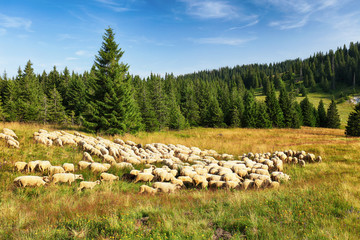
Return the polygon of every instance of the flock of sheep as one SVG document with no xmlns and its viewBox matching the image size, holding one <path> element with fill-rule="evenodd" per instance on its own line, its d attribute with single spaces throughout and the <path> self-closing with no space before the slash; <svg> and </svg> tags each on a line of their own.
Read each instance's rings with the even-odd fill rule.
<svg viewBox="0 0 360 240">
<path fill-rule="evenodd" d="M 213 150 L 202 150 L 196 147 L 187 147 L 183 145 L 179 145 L 156 143 L 143 145 L 119 139 L 112 141 L 99 137 L 90 137 L 76 132 L 72 134 L 62 131 L 49 132 L 41 129 L 33 134 L 35 142 L 49 146 L 54 145 L 58 146 L 71 145 L 80 147 L 83 151 L 83 159 L 77 163 L 77 167 L 72 163 L 65 163 L 61 166 L 53 166 L 48 160 L 39 160 L 28 162 L 15 162 L 15 170 L 29 172 L 39 171 L 49 176 L 19 176 L 13 181 L 19 187 L 32 186 L 40 186 L 49 183 L 54 184 L 62 182 L 70 184 L 78 179 L 84 180 L 82 174 L 75 174 L 76 170 L 88 169 L 94 173 L 101 173 L 98 181 L 81 181 L 78 190 L 91 189 L 102 182 L 107 181 L 113 182 L 119 180 L 119 176 L 106 172 L 111 168 L 129 169 L 130 173 L 121 177 L 135 182 L 146 182 L 152 186 L 142 185 L 139 192 L 153 194 L 160 192 L 172 193 L 183 187 L 242 189 L 278 188 L 281 182 L 289 180 L 290 176 L 283 172 L 283 163 L 291 163 L 305 166 L 306 162 L 321 162 L 323 158 L 307 152 L 289 150 L 281 152 L 267 153 L 248 153 L 237 157 L 227 154 L 220 154 Z M 97 156 L 102 162 L 94 162 L 92 156 Z M 145 166 L 142 170 L 137 170 L 133 167 Z"/>
</svg>

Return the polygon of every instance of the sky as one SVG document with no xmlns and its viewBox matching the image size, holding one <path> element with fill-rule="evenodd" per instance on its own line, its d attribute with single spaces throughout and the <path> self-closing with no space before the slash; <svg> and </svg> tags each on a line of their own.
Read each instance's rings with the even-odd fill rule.
<svg viewBox="0 0 360 240">
<path fill-rule="evenodd" d="M 30 59 L 36 73 L 49 72 L 55 65 L 58 71 L 62 71 L 67 66 L 69 70 L 79 73 L 90 70 L 101 47 L 103 37 L 106 28 L 113 27 L 116 41 L 124 52 L 121 61 L 129 65 L 131 74 L 146 77 L 151 73 L 163 75 L 168 72 L 176 75 L 205 70 L 217 69 L 221 67 L 256 63 L 263 64 L 298 58 L 305 59 L 317 52 L 325 52 L 360 40 L 360 1 L 356 0 L 30 0 L 0 0 L 0 76 L 6 71 L 8 77 L 15 77 L 19 67 L 23 68 Z"/>
</svg>

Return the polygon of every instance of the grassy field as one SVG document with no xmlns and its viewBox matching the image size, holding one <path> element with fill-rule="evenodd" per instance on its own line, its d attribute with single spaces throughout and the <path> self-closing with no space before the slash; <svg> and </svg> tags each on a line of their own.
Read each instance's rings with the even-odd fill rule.
<svg viewBox="0 0 360 240">
<path fill-rule="evenodd" d="M 159 194 L 155 196 L 141 195 L 137 193 L 140 185 L 122 181 L 112 184 L 102 184 L 92 191 L 77 192 L 78 182 L 72 186 L 62 185 L 20 189 L 13 187 L 12 180 L 22 174 L 14 172 L 12 166 L 15 161 L 29 161 L 37 159 L 46 159 L 51 161 L 53 165 L 69 162 L 77 163 L 82 157 L 82 152 L 76 147 L 48 147 L 34 143 L 31 138 L 33 133 L 41 128 L 55 130 L 48 126 L 12 123 L 0 123 L 0 130 L 4 127 L 12 128 L 17 134 L 21 145 L 21 149 L 10 149 L 6 147 L 4 141 L 0 141 L 0 239 L 222 239 L 226 239 L 225 231 L 235 239 L 360 239 L 360 138 L 346 138 L 343 130 L 313 128 L 291 129 L 196 129 L 151 133 L 140 133 L 136 136 L 128 135 L 120 138 L 143 144 L 157 142 L 178 144 L 216 150 L 221 153 L 240 154 L 247 152 L 262 152 L 291 149 L 308 151 L 323 156 L 323 163 L 309 164 L 304 168 L 287 164 L 284 171 L 292 177 L 290 182 L 282 184 L 279 190 L 238 190 L 234 191 L 222 190 L 182 190 L 174 194 Z M 99 177 L 85 170 L 81 172 L 86 180 L 93 180 Z M 125 172 L 110 170 L 114 173 L 120 175 Z"/>
</svg>

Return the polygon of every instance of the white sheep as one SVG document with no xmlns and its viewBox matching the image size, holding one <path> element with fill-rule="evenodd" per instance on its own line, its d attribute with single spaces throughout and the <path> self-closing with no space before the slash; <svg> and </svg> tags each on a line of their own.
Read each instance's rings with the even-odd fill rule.
<svg viewBox="0 0 360 240">
<path fill-rule="evenodd" d="M 111 164 L 115 164 L 116 162 L 115 158 L 112 156 L 108 154 L 104 154 L 106 155 L 102 155 L 102 159 L 106 162 Z"/>
<path fill-rule="evenodd" d="M 271 175 L 271 179 L 274 181 L 280 182 L 281 181 L 286 181 L 290 180 L 290 176 L 286 174 L 285 174 L 282 172 L 272 172 Z"/>
<path fill-rule="evenodd" d="M 184 185 L 183 181 L 182 181 L 179 179 L 173 178 L 171 181 L 172 184 L 179 185 L 181 187 L 185 186 Z"/>
<path fill-rule="evenodd" d="M 150 173 L 145 173 L 139 172 L 141 173 L 137 173 L 139 174 L 137 175 L 135 180 L 134 183 L 137 183 L 139 181 L 149 182 L 153 180 L 154 177 L 155 176 Z"/>
<path fill-rule="evenodd" d="M 173 193 L 177 190 L 176 189 L 182 188 L 180 186 L 175 184 L 164 182 L 155 182 L 153 185 L 154 188 L 161 191 L 162 192 L 169 193 Z"/>
<path fill-rule="evenodd" d="M 39 163 L 40 163 L 40 160 L 36 160 L 34 161 L 30 161 L 27 165 L 27 171 L 30 172 L 34 172 L 36 168 L 37 168 Z"/>
<path fill-rule="evenodd" d="M 67 172 L 73 172 L 71 173 L 75 172 L 75 169 L 74 164 L 70 163 L 64 163 L 63 166 L 62 166 L 66 173 Z"/>
<path fill-rule="evenodd" d="M 7 146 L 9 147 L 20 148 L 18 142 L 16 142 L 13 140 L 10 139 L 6 141 Z"/>
<path fill-rule="evenodd" d="M 195 184 L 195 186 L 198 186 L 200 183 L 202 186 L 202 188 L 206 188 L 208 185 L 208 181 L 207 181 L 205 176 L 199 175 L 195 175 L 193 178 L 193 180 Z"/>
<path fill-rule="evenodd" d="M 49 176 L 51 176 L 58 173 L 65 173 L 65 171 L 62 166 L 51 166 L 49 169 Z"/>
<path fill-rule="evenodd" d="M 78 164 L 79 170 L 82 170 L 87 168 L 93 163 L 84 161 L 79 161 Z"/>
<path fill-rule="evenodd" d="M 14 167 L 15 165 L 15 170 L 19 172 L 24 171 L 26 170 L 27 164 L 26 162 L 15 162 Z"/>
<path fill-rule="evenodd" d="M 44 177 L 38 176 L 21 176 L 14 179 L 14 184 L 20 187 L 33 186 L 43 186 L 47 183 L 44 181 Z"/>
<path fill-rule="evenodd" d="M 174 179 L 176 177 L 172 176 L 174 175 L 165 171 L 162 172 L 161 171 L 158 175 L 160 179 L 161 182 L 168 181 L 170 181 Z"/>
<path fill-rule="evenodd" d="M 119 180 L 119 176 L 118 176 L 108 173 L 103 172 L 102 174 L 101 172 L 100 179 L 102 181 L 107 181 L 111 182 L 114 181 Z"/>
<path fill-rule="evenodd" d="M 89 181 L 84 181 L 80 182 L 80 187 L 79 185 L 78 191 L 80 191 L 84 189 L 92 189 L 97 185 L 101 183 L 101 182 L 102 181 L 98 180 L 93 182 Z"/>
<path fill-rule="evenodd" d="M 107 165 L 100 163 L 94 162 L 96 163 L 91 163 L 89 167 L 92 173 L 93 172 L 103 172 L 107 171 L 110 167 L 112 165 Z"/>
<path fill-rule="evenodd" d="M 49 171 L 51 166 L 52 166 L 50 162 L 50 161 L 45 160 L 41 161 L 41 159 L 38 164 L 38 168 L 40 172 L 41 171 L 43 174 L 45 171 Z"/>
<path fill-rule="evenodd" d="M 213 188 L 221 188 L 225 186 L 225 181 L 212 180 L 210 181 L 209 182 L 209 186 Z"/>
<path fill-rule="evenodd" d="M 115 168 L 122 169 L 126 168 L 129 169 L 134 169 L 133 165 L 130 163 L 124 162 L 120 162 L 122 163 L 117 163 L 113 165 Z"/>
<path fill-rule="evenodd" d="M 157 189 L 154 188 L 146 185 L 142 185 L 141 187 L 140 185 L 140 189 L 139 193 L 147 193 L 152 195 L 156 194 L 157 190 Z"/>
<path fill-rule="evenodd" d="M 177 179 L 181 180 L 184 184 L 193 184 L 193 181 L 191 177 L 187 176 L 179 176 Z"/>
<path fill-rule="evenodd" d="M 60 183 L 58 182 L 65 183 L 69 183 L 70 186 L 71 184 L 71 183 L 78 179 L 83 180 L 83 176 L 81 174 L 63 173 L 55 173 L 51 178 L 53 184 Z"/>
<path fill-rule="evenodd" d="M 239 182 L 235 181 L 226 181 L 225 183 L 225 187 L 229 189 L 235 189 L 239 187 L 240 187 L 240 186 Z"/>
<path fill-rule="evenodd" d="M 83 160 L 86 161 L 90 162 L 90 163 L 94 162 L 91 156 L 88 152 L 84 152 L 83 155 Z"/>
<path fill-rule="evenodd" d="M 254 181 L 249 179 L 245 179 L 242 185 L 243 189 L 245 190 L 253 188 L 254 184 Z"/>
<path fill-rule="evenodd" d="M 12 137 L 17 139 L 18 138 L 14 131 L 10 129 L 6 128 L 3 128 L 3 132 L 4 134 Z"/>
</svg>

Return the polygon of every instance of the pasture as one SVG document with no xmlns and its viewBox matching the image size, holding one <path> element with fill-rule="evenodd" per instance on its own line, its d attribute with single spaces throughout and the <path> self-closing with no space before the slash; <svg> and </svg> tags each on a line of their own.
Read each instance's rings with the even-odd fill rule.
<svg viewBox="0 0 360 240">
<path fill-rule="evenodd" d="M 24 174 L 13 171 L 13 163 L 17 161 L 28 162 L 37 159 L 49 160 L 53 165 L 60 165 L 66 162 L 76 163 L 82 159 L 82 150 L 73 146 L 58 147 L 54 146 L 49 147 L 33 142 L 32 135 L 41 128 L 49 130 L 58 130 L 56 126 L 49 126 L 13 123 L 0 123 L 0 129 L 6 127 L 14 130 L 19 138 L 20 149 L 7 148 L 4 141 L 0 141 L 0 239 L 227 239 L 231 237 L 235 239 L 358 239 L 360 235 L 360 187 L 360 138 L 346 138 L 343 130 L 315 128 L 289 129 L 207 129 L 203 128 L 178 131 L 168 131 L 111 137 L 132 141 L 143 144 L 159 142 L 166 144 L 182 144 L 189 147 L 194 146 L 204 149 L 213 149 L 220 153 L 239 155 L 250 152 L 270 152 L 290 149 L 303 150 L 322 156 L 323 162 L 308 164 L 303 168 L 298 165 L 285 164 L 284 172 L 290 175 L 291 180 L 281 185 L 279 190 L 268 189 L 258 190 L 229 190 L 183 189 L 173 194 L 160 193 L 154 196 L 138 194 L 141 183 L 122 181 L 101 184 L 92 190 L 78 192 L 79 182 L 69 185 L 52 185 L 36 188 L 16 188 L 12 182 L 16 177 Z M 83 169 L 81 172 L 86 180 L 96 180 L 99 176 Z M 121 176 L 128 170 L 110 170 L 111 173 Z"/>
</svg>

